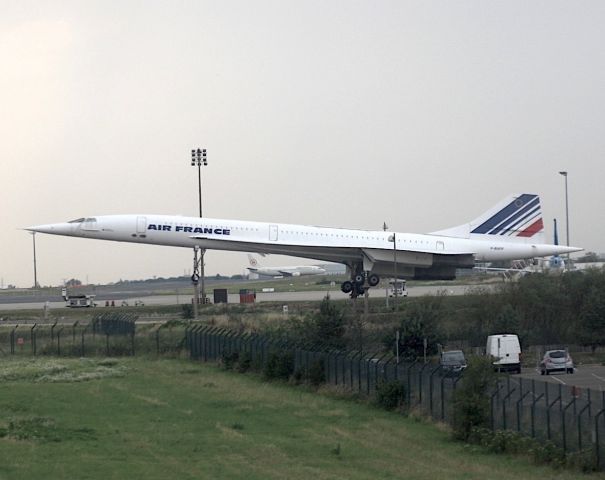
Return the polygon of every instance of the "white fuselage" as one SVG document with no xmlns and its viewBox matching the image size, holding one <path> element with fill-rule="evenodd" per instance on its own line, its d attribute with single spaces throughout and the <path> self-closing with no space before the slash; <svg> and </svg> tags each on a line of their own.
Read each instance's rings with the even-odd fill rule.
<svg viewBox="0 0 605 480">
<path fill-rule="evenodd" d="M 370 257 L 374 252 L 378 260 L 393 261 L 395 255 L 398 263 L 407 263 L 417 266 L 428 265 L 430 255 L 451 256 L 472 255 L 475 261 L 490 261 L 529 258 L 566 253 L 580 249 L 556 245 L 534 244 L 530 242 L 514 242 L 505 237 L 477 235 L 463 238 L 429 234 L 395 233 L 396 244 L 394 248 L 391 232 L 358 230 L 300 225 L 161 215 L 106 215 L 71 222 L 30 227 L 29 230 L 45 233 L 115 241 L 185 247 L 199 247 L 209 249 L 282 254 L 343 263 L 358 260 L 360 250 Z"/>
</svg>

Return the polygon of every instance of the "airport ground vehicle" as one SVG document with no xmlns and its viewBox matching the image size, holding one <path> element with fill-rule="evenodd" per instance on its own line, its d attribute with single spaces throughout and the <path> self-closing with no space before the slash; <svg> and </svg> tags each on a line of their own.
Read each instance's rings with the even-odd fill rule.
<svg viewBox="0 0 605 480">
<path fill-rule="evenodd" d="M 499 334 L 488 336 L 486 346 L 486 355 L 493 357 L 493 366 L 498 371 L 521 373 L 521 350 L 519 340 L 517 334 Z"/>
<path fill-rule="evenodd" d="M 452 350 L 450 351 L 442 352 L 440 356 L 440 363 L 443 372 L 447 375 L 459 375 L 467 367 L 467 363 L 464 354 L 461 350 Z"/>
<path fill-rule="evenodd" d="M 574 364 L 572 358 L 566 350 L 550 350 L 545 353 L 539 365 L 541 375 L 547 375 L 553 372 L 561 371 L 572 374 L 574 373 Z"/>
<path fill-rule="evenodd" d="M 389 283 L 389 297 L 393 297 L 396 295 L 399 297 L 408 297 L 408 292 L 406 288 L 406 280 L 399 280 L 395 281 L 391 280 Z"/>
</svg>

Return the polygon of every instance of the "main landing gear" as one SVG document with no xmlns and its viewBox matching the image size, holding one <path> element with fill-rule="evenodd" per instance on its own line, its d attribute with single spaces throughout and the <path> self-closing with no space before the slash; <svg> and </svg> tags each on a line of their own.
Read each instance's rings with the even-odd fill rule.
<svg viewBox="0 0 605 480">
<path fill-rule="evenodd" d="M 350 294 L 351 298 L 355 298 L 364 295 L 368 288 L 376 286 L 381 281 L 378 275 L 359 269 L 357 269 L 351 276 L 351 280 L 344 281 L 341 285 L 341 289 L 343 293 Z"/>
</svg>

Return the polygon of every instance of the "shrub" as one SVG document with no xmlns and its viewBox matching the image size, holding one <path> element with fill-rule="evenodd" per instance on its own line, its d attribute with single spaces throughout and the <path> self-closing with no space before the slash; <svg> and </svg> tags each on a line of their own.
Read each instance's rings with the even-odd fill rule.
<svg viewBox="0 0 605 480">
<path fill-rule="evenodd" d="M 194 309 L 192 304 L 182 304 L 181 306 L 182 310 L 181 314 L 183 319 L 193 319 L 194 317 Z"/>
<path fill-rule="evenodd" d="M 405 388 L 403 384 L 395 381 L 389 382 L 381 382 L 377 385 L 376 396 L 376 403 L 381 407 L 387 410 L 393 410 L 400 407 L 404 404 L 405 394 Z"/>
<path fill-rule="evenodd" d="M 239 373 L 246 373 L 251 368 L 252 364 L 252 357 L 250 353 L 251 352 L 243 351 L 245 352 L 241 352 L 239 356 L 239 360 L 236 368 Z"/>
<path fill-rule="evenodd" d="M 317 387 L 322 384 L 326 381 L 325 368 L 324 360 L 321 358 L 315 360 L 310 364 L 308 374 L 308 379 L 310 384 Z"/>
<path fill-rule="evenodd" d="M 488 426 L 490 414 L 490 401 L 487 393 L 496 386 L 497 376 L 493 369 L 489 358 L 481 357 L 475 357 L 471 360 L 460 381 L 460 385 L 454 394 L 453 407 L 453 434 L 456 439 L 467 441 L 474 429 Z"/>
<path fill-rule="evenodd" d="M 222 357 L 221 356 L 222 363 L 225 369 L 229 370 L 233 369 L 236 363 L 238 362 L 239 358 L 239 353 L 237 352 L 223 352 Z"/>
<path fill-rule="evenodd" d="M 281 351 L 274 351 L 269 354 L 268 359 L 263 369 L 264 376 L 268 379 L 278 379 L 287 380 L 294 372 L 294 358 L 292 353 Z"/>
</svg>

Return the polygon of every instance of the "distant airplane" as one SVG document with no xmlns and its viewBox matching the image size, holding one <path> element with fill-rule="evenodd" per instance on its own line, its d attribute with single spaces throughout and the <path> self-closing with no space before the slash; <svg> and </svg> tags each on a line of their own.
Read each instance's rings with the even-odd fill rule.
<svg viewBox="0 0 605 480">
<path fill-rule="evenodd" d="M 296 266 L 270 267 L 264 267 L 260 266 L 256 258 L 249 254 L 248 255 L 249 262 L 251 266 L 246 268 L 251 272 L 259 275 L 275 277 L 278 276 L 288 277 L 308 275 L 316 275 L 325 274 L 326 270 L 318 266 L 306 266 L 308 265 Z"/>
<path fill-rule="evenodd" d="M 311 226 L 219 219 L 145 214 L 100 216 L 81 218 L 68 222 L 27 227 L 26 230 L 44 233 L 116 241 L 209 249 L 286 255 L 345 264 L 352 278 L 342 283 L 341 290 L 354 297 L 364 293 L 367 288 L 378 285 L 381 275 L 418 279 L 454 279 L 457 269 L 475 267 L 476 260 L 483 262 L 541 257 L 578 251 L 582 248 L 544 244 L 544 229 L 539 196 L 534 194 L 511 195 L 471 222 L 444 230 L 427 234 L 396 233 Z"/>
</svg>

